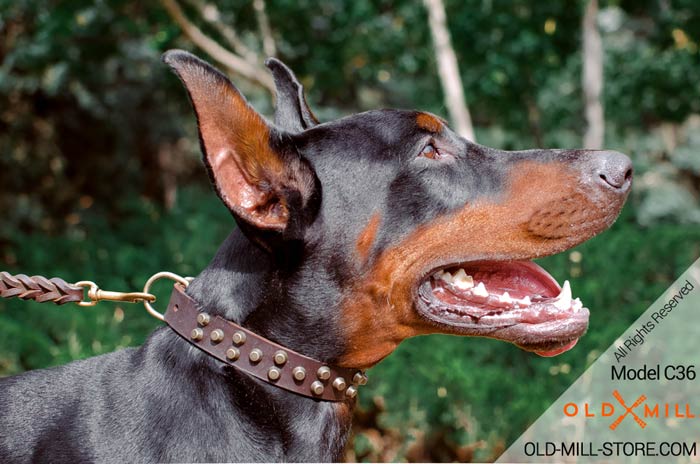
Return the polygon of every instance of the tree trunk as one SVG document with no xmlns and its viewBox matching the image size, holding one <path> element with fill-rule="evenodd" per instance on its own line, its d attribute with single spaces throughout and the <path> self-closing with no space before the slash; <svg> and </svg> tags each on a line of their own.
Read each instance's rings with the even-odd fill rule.
<svg viewBox="0 0 700 464">
<path fill-rule="evenodd" d="M 475 141 L 473 126 L 463 91 L 462 83 L 458 68 L 457 60 L 446 23 L 446 17 L 444 5 L 442 0 L 424 0 L 424 4 L 428 14 L 430 28 L 435 50 L 439 76 L 443 89 L 446 106 L 457 133 L 471 141 Z"/>
<path fill-rule="evenodd" d="M 590 149 L 599 149 L 603 148 L 605 126 L 603 105 L 601 99 L 601 95 L 603 87 L 603 52 L 601 38 L 597 24 L 598 0 L 589 0 L 585 10 L 583 21 L 583 65 L 582 80 L 585 103 L 585 115 L 587 125 L 583 140 L 584 147 Z"/>
</svg>

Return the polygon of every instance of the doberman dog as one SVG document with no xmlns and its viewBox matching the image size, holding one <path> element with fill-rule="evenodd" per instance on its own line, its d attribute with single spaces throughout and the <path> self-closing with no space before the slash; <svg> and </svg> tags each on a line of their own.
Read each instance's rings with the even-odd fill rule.
<svg viewBox="0 0 700 464">
<path fill-rule="evenodd" d="M 367 112 L 320 124 L 306 103 L 301 84 L 286 66 L 273 58 L 267 61 L 278 89 L 274 124 L 259 116 L 223 74 L 187 52 L 169 51 L 163 58 L 185 84 L 196 114 L 205 164 L 218 194 L 238 224 L 211 262 L 186 291 L 208 314 L 219 315 L 285 347 L 321 361 L 343 367 L 366 368 L 377 364 L 408 337 L 431 333 L 492 337 L 547 356 L 570 349 L 587 329 L 589 311 L 532 259 L 561 252 L 596 235 L 613 224 L 630 190 L 632 167 L 626 155 L 611 151 L 559 150 L 502 151 L 480 146 L 456 135 L 441 118 L 425 112 L 387 109 Z M 324 402 L 285 391 L 225 365 L 194 348 L 166 326 L 155 331 L 142 346 L 1 380 L 0 385 L 0 462 L 331 461 L 340 460 L 350 429 L 353 401 Z"/>
</svg>

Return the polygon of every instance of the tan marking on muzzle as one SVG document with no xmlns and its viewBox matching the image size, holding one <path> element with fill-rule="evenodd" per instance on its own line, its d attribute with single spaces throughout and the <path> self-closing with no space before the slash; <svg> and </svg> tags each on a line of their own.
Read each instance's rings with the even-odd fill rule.
<svg viewBox="0 0 700 464">
<path fill-rule="evenodd" d="M 414 291 L 426 274 L 438 266 L 476 260 L 506 260 L 529 259 L 557 253 L 581 243 L 609 226 L 620 211 L 625 199 L 615 196 L 600 204 L 581 180 L 581 174 L 562 162 L 544 163 L 526 161 L 514 165 L 502 197 L 468 204 L 459 210 L 418 227 L 398 244 L 381 253 L 369 271 L 358 277 L 341 306 L 345 337 L 349 341 L 346 352 L 338 361 L 340 366 L 370 367 L 392 352 L 401 341 L 412 336 L 440 331 L 438 327 L 420 316 L 414 309 Z"/>
</svg>

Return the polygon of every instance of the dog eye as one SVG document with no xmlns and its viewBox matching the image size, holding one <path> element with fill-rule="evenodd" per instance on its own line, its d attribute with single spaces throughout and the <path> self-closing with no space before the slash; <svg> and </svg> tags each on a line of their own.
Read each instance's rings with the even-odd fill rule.
<svg viewBox="0 0 700 464">
<path fill-rule="evenodd" d="M 420 156 L 425 157 L 431 159 L 439 159 L 443 156 L 441 154 L 431 142 L 430 144 L 426 145 L 421 152 Z"/>
</svg>

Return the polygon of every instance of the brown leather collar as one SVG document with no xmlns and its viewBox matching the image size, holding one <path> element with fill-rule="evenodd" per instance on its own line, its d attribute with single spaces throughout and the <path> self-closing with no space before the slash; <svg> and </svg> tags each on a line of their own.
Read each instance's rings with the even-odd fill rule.
<svg viewBox="0 0 700 464">
<path fill-rule="evenodd" d="M 367 382 L 367 377 L 362 370 L 330 366 L 279 345 L 219 316 L 211 316 L 199 310 L 195 301 L 185 293 L 185 288 L 180 284 L 175 284 L 165 316 L 165 322 L 176 332 L 190 343 L 216 359 L 271 384 L 298 394 L 320 400 L 331 401 L 342 401 L 353 400 L 357 394 L 357 388 Z"/>
</svg>

